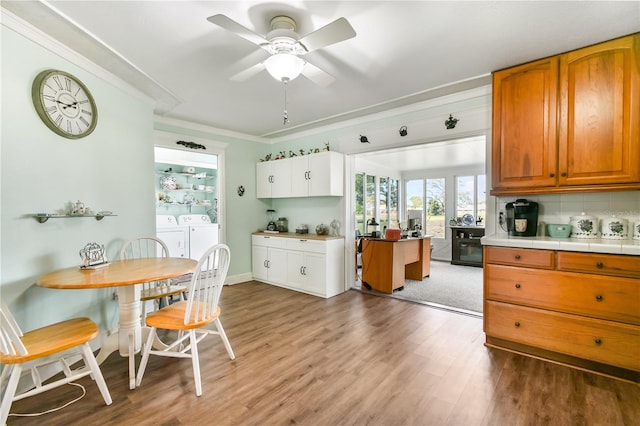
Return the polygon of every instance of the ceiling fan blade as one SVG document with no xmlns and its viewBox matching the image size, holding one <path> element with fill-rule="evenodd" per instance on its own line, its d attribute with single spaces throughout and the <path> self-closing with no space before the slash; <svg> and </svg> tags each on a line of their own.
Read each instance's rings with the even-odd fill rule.
<svg viewBox="0 0 640 426">
<path fill-rule="evenodd" d="M 231 19 L 226 16 L 221 14 L 217 14 L 207 18 L 208 21 L 225 29 L 257 45 L 262 47 L 269 44 L 268 40 Z"/>
<path fill-rule="evenodd" d="M 259 63 L 242 71 L 230 77 L 231 81 L 241 82 L 247 80 L 265 69 L 264 63 Z"/>
<path fill-rule="evenodd" d="M 348 21 L 343 16 L 329 24 L 303 37 L 299 41 L 307 50 L 308 52 L 333 44 L 355 37 L 356 33 Z"/>
<path fill-rule="evenodd" d="M 326 87 L 334 81 L 335 81 L 335 77 L 322 70 L 314 65 L 308 62 L 306 62 L 303 69 L 302 74 L 307 78 L 316 84 L 322 87 Z"/>
</svg>

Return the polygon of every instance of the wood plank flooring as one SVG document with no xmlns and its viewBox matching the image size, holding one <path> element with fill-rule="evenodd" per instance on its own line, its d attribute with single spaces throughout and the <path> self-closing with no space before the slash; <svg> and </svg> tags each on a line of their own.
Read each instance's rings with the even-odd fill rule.
<svg viewBox="0 0 640 426">
<path fill-rule="evenodd" d="M 638 385 L 596 375 L 495 349 L 485 348 L 481 319 L 395 299 L 379 297 L 352 290 L 330 299 L 323 299 L 255 282 L 225 287 L 222 294 L 222 321 L 237 358 L 230 361 L 221 342 L 216 336 L 209 337 L 200 344 L 203 395 L 196 398 L 190 361 L 152 357 L 140 388 L 128 390 L 126 359 L 114 353 L 101 365 L 114 405 L 105 406 L 94 383 L 88 377 L 81 381 L 88 391 L 82 400 L 57 412 L 34 418 L 9 417 L 8 425 L 113 425 L 411 425 L 640 425 L 640 389 Z M 79 388 L 67 386 L 48 393 L 14 403 L 12 412 L 31 412 L 49 409 L 80 394 Z"/>
</svg>

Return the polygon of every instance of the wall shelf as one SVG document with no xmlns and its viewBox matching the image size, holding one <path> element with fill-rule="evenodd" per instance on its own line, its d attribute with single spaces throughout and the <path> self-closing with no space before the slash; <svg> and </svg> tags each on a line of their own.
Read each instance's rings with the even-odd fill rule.
<svg viewBox="0 0 640 426">
<path fill-rule="evenodd" d="M 76 215 L 66 214 L 44 213 L 39 213 L 31 215 L 40 223 L 45 223 L 49 219 L 73 218 L 86 217 L 90 217 L 94 218 L 98 221 L 102 220 L 105 216 L 118 216 L 114 214 L 92 214 Z"/>
</svg>

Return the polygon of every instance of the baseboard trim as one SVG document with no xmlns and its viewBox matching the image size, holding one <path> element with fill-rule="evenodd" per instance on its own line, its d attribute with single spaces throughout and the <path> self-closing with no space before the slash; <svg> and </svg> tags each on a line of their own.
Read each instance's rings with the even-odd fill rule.
<svg viewBox="0 0 640 426">
<path fill-rule="evenodd" d="M 225 281 L 225 285 L 232 285 L 246 282 L 254 280 L 253 279 L 253 277 L 251 273 L 242 273 L 244 274 L 231 275 L 227 275 L 227 279 Z"/>
</svg>

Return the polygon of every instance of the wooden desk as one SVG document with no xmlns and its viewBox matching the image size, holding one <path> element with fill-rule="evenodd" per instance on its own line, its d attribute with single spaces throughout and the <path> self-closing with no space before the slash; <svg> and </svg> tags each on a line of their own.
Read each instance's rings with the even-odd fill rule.
<svg viewBox="0 0 640 426">
<path fill-rule="evenodd" d="M 405 278 L 420 281 L 430 275 L 430 257 L 431 241 L 429 237 L 396 240 L 376 239 L 363 239 L 362 244 L 362 277 L 363 285 L 368 286 L 373 290 L 390 294 L 395 289 L 404 287 Z"/>
<path fill-rule="evenodd" d="M 41 277 L 35 283 L 42 287 L 58 289 L 85 289 L 124 286 L 118 295 L 119 311 L 119 331 L 107 337 L 97 357 L 98 363 L 102 363 L 112 352 L 119 350 L 121 355 L 129 358 L 130 389 L 135 389 L 135 378 L 134 355 L 140 350 L 142 335 L 140 300 L 140 284 L 145 282 L 158 281 L 179 276 L 193 272 L 197 264 L 196 260 L 181 258 L 143 258 L 110 262 L 109 266 L 97 269 L 82 269 L 78 267 L 73 267 L 52 272 Z"/>
</svg>

